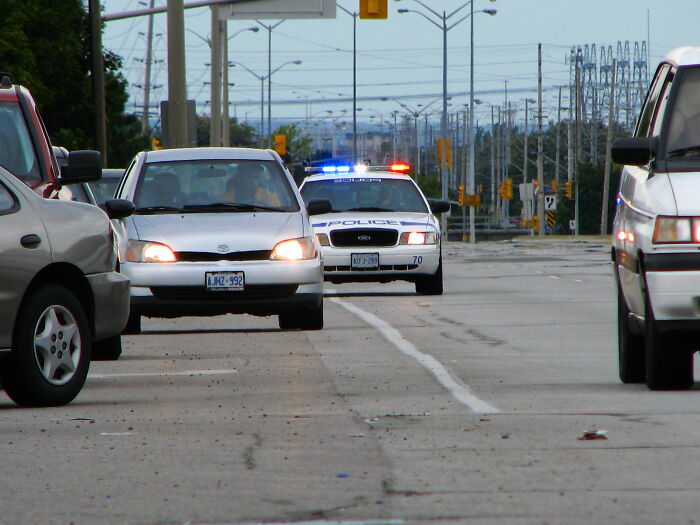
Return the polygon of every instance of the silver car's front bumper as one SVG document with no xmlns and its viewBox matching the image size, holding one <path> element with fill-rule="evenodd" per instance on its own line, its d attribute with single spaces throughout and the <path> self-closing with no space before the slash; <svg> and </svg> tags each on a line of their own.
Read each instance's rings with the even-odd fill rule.
<svg viewBox="0 0 700 525">
<path fill-rule="evenodd" d="M 95 312 L 95 323 L 93 339 L 97 341 L 119 334 L 127 323 L 130 299 L 130 289 L 128 277 L 116 272 L 86 275 L 93 292 Z"/>
<path fill-rule="evenodd" d="M 317 259 L 298 261 L 233 261 L 160 263 L 124 263 L 121 270 L 131 279 L 131 311 L 136 314 L 157 317 L 174 317 L 188 315 L 217 315 L 229 313 L 247 313 L 257 315 L 271 315 L 302 309 L 313 309 L 321 304 L 323 297 L 322 263 Z M 243 291 L 208 291 L 205 284 L 205 273 L 221 271 L 243 271 L 245 275 L 245 286 Z"/>
</svg>

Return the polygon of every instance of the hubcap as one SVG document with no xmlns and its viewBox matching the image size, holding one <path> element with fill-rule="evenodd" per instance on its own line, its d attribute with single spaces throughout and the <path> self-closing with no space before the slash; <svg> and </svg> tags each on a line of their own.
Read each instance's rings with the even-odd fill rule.
<svg viewBox="0 0 700 525">
<path fill-rule="evenodd" d="M 75 374 L 81 355 L 81 346 L 80 333 L 75 319 L 69 310 L 59 305 L 54 305 L 46 308 L 40 317 L 35 328 L 34 341 L 34 353 L 37 365 L 43 376 L 49 383 L 59 386 L 68 383 Z"/>
</svg>

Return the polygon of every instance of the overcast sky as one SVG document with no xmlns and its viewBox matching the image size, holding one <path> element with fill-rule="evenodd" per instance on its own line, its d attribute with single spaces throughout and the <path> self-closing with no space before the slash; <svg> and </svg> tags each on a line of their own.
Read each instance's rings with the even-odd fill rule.
<svg viewBox="0 0 700 525">
<path fill-rule="evenodd" d="M 474 10 L 496 8 L 497 16 L 475 12 L 475 96 L 484 102 L 476 116 L 484 121 L 490 119 L 488 104 L 502 105 L 507 87 L 509 100 L 520 108 L 525 98 L 536 98 L 538 42 L 543 45 L 543 78 L 545 105 L 550 116 L 556 113 L 558 86 L 569 84 L 570 70 L 567 59 L 573 46 L 595 45 L 599 64 L 601 48 L 612 46 L 614 56 L 619 42 L 628 42 L 631 50 L 649 38 L 651 72 L 669 49 L 685 45 L 699 45 L 700 4 L 695 0 L 495 0 L 474 0 Z M 434 18 L 414 0 L 389 0 L 390 17 L 386 20 L 358 20 L 358 106 L 362 108 L 358 118 L 363 121 L 387 119 L 392 111 L 404 109 L 390 97 L 397 97 L 414 111 L 424 110 L 424 114 L 440 110 L 442 87 L 442 30 L 415 13 L 397 14 L 398 7 L 419 10 Z M 339 9 L 336 19 L 308 20 L 287 20 L 272 32 L 272 68 L 289 61 L 302 60 L 302 65 L 287 65 L 272 76 L 273 118 L 300 119 L 346 115 L 350 116 L 352 90 L 352 18 Z M 211 18 L 209 7 L 185 11 L 188 97 L 198 101 L 198 113 L 209 113 L 209 47 L 203 39 L 210 36 Z M 102 45 L 124 57 L 124 74 L 132 85 L 131 105 L 142 104 L 143 92 L 135 86 L 144 83 L 145 36 L 147 17 L 107 22 Z M 448 91 L 455 95 L 450 101 L 450 110 L 461 110 L 468 101 L 470 24 L 468 19 L 448 31 Z M 260 81 L 240 67 L 230 69 L 232 114 L 256 124 L 260 113 Z M 240 62 L 259 74 L 267 74 L 267 30 L 243 31 L 230 41 L 229 60 Z M 155 58 L 161 60 L 154 68 L 155 100 L 167 99 L 167 53 L 166 14 L 155 15 L 156 37 L 154 41 Z M 104 13 L 114 13 L 142 8 L 145 2 L 136 0 L 103 0 Z M 449 13 L 464 4 L 465 0 L 423 0 L 435 10 Z M 229 35 L 256 24 L 252 21 L 229 21 Z M 351 11 L 358 10 L 359 0 L 339 0 L 339 4 Z M 455 22 L 469 11 L 467 7 L 449 21 Z M 156 0 L 155 6 L 164 6 L 167 0 Z M 297 99 L 297 104 L 278 103 Z"/>
</svg>

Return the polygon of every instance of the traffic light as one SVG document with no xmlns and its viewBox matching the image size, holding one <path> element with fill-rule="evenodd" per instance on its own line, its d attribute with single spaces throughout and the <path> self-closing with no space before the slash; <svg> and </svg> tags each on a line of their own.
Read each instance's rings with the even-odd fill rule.
<svg viewBox="0 0 700 525">
<path fill-rule="evenodd" d="M 464 206 L 465 200 L 465 186 L 463 185 L 459 185 L 458 188 L 458 203 L 460 207 Z"/>
<path fill-rule="evenodd" d="M 513 198 L 513 179 L 511 178 L 506 178 L 504 181 L 505 190 L 504 192 L 505 194 L 504 199 L 507 200 L 512 200 Z"/>
<path fill-rule="evenodd" d="M 388 16 L 388 0 L 360 0 L 359 18 L 364 19 L 386 19 Z"/>
<path fill-rule="evenodd" d="M 539 216 L 538 215 L 536 215 L 531 218 L 532 223 L 532 228 L 533 228 L 535 232 L 539 232 L 540 230 Z"/>
<path fill-rule="evenodd" d="M 573 197 L 573 183 L 569 181 L 570 182 L 565 182 L 565 195 L 568 199 L 572 199 Z"/>
<path fill-rule="evenodd" d="M 286 154 L 287 144 L 287 139 L 286 135 L 274 135 L 274 149 L 280 156 L 284 156 Z"/>
<path fill-rule="evenodd" d="M 156 138 L 155 137 L 151 139 L 151 144 L 152 150 L 159 150 L 163 149 L 160 144 L 160 141 Z"/>
<path fill-rule="evenodd" d="M 558 183 L 556 179 L 552 179 L 550 183 L 551 189 L 556 192 L 558 188 Z"/>
</svg>

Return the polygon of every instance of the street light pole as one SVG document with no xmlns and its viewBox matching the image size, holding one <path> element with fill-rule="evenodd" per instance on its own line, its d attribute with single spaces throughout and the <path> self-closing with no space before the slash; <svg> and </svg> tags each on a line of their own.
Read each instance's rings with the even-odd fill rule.
<svg viewBox="0 0 700 525">
<path fill-rule="evenodd" d="M 223 65 L 223 82 L 222 103 L 223 107 L 222 128 L 222 144 L 225 148 L 230 146 L 230 122 L 229 99 L 229 76 L 228 69 L 229 65 L 228 54 L 228 42 L 237 35 L 246 31 L 259 32 L 259 27 L 250 27 L 242 29 L 228 36 L 228 20 L 222 21 L 222 51 Z"/>
<path fill-rule="evenodd" d="M 284 19 L 277 22 L 276 24 L 268 26 L 256 19 L 257 23 L 268 31 L 268 73 L 267 77 L 268 83 L 268 108 L 267 123 L 268 121 L 266 144 L 270 148 L 271 142 L 271 136 L 272 132 L 271 127 L 271 79 L 273 72 L 271 66 L 271 39 L 273 30 L 285 21 Z"/>
<path fill-rule="evenodd" d="M 337 7 L 353 18 L 353 144 L 352 157 L 353 165 L 357 164 L 357 51 L 356 53 L 357 45 L 357 21 L 358 13 L 349 10 L 338 4 Z"/>
</svg>

